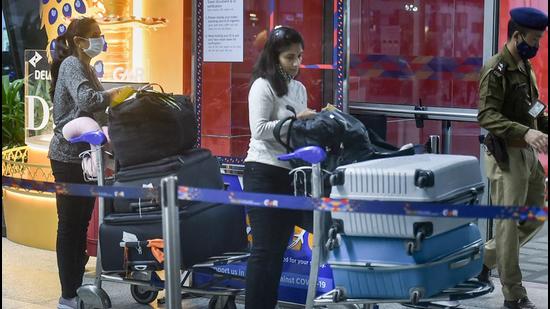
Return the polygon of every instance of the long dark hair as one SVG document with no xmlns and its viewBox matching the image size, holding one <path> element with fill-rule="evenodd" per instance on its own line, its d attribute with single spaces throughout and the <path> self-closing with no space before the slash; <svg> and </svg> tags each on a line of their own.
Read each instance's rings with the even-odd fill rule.
<svg viewBox="0 0 550 309">
<path fill-rule="evenodd" d="M 68 56 L 77 54 L 77 47 L 73 37 L 77 36 L 86 38 L 92 28 L 91 28 L 96 22 L 93 18 L 85 17 L 72 20 L 65 32 L 53 41 L 51 46 L 52 62 L 50 67 L 51 73 L 51 77 L 50 98 L 53 100 L 60 67 L 61 64 Z"/>
<path fill-rule="evenodd" d="M 289 27 L 277 27 L 271 32 L 267 41 L 255 65 L 253 70 L 251 84 L 258 78 L 263 78 L 267 79 L 278 97 L 282 97 L 288 93 L 288 85 L 278 68 L 279 62 L 279 55 L 286 50 L 293 44 L 301 44 L 302 48 L 304 47 L 304 42 L 302 37 L 299 32 Z"/>
</svg>

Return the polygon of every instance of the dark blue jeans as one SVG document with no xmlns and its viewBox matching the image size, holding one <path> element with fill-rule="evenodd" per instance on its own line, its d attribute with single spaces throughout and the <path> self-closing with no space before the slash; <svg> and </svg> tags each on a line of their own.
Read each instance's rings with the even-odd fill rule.
<svg viewBox="0 0 550 309">
<path fill-rule="evenodd" d="M 83 277 L 86 258 L 86 241 L 88 224 L 90 220 L 95 201 L 95 197 L 87 197 L 64 195 L 56 195 L 56 199 L 58 219 L 58 224 L 56 245 L 57 261 L 62 292 L 62 297 L 67 298 L 72 298 L 76 296 L 76 291 L 82 284 Z M 54 177 L 56 182 L 79 183 L 85 183 L 83 176 L 83 172 L 80 164 L 67 163 L 51 160 L 51 165 Z"/>
<path fill-rule="evenodd" d="M 278 290 L 282 269 L 283 256 L 294 230 L 294 226 L 300 226 L 312 232 L 313 217 L 311 212 L 282 209 L 271 209 L 255 207 L 248 207 L 247 211 L 250 221 L 253 243 L 250 257 L 247 264 L 246 283 L 246 298 L 245 309 L 273 309 L 276 305 L 278 297 Z M 288 174 L 289 171 L 283 168 L 254 162 L 246 162 L 243 179 L 244 191 L 250 192 L 292 195 L 291 178 Z"/>
</svg>

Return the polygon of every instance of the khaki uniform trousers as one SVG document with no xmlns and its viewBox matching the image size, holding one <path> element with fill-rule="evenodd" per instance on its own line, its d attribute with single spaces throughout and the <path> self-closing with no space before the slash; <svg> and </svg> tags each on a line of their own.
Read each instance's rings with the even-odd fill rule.
<svg viewBox="0 0 550 309">
<path fill-rule="evenodd" d="M 504 171 L 497 166 L 494 157 L 489 154 L 485 153 L 486 171 L 490 183 L 492 204 L 502 206 L 544 206 L 545 181 L 545 176 L 543 168 L 538 159 L 536 152 L 530 147 L 526 148 L 508 147 L 510 170 Z M 522 276 L 519 264 L 519 248 L 532 239 L 541 228 L 544 222 L 536 221 L 519 222 L 514 220 L 495 220 L 495 237 L 486 243 L 485 248 L 484 265 L 491 269 L 497 267 L 502 286 L 502 290 L 505 300 L 517 300 L 528 295 L 522 284 Z"/>
</svg>

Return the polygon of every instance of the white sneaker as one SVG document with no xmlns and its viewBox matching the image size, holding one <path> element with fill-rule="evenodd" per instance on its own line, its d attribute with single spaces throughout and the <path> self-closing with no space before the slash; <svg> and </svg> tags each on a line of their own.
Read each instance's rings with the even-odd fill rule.
<svg viewBox="0 0 550 309">
<path fill-rule="evenodd" d="M 62 297 L 60 297 L 57 309 L 76 309 L 77 307 L 77 303 L 76 298 L 66 299 Z"/>
</svg>

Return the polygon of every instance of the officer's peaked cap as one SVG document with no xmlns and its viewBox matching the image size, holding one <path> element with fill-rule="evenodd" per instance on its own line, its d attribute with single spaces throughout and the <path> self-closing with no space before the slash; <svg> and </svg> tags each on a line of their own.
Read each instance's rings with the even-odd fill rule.
<svg viewBox="0 0 550 309">
<path fill-rule="evenodd" d="M 515 8 L 510 11 L 511 18 L 515 23 L 524 28 L 542 31 L 546 30 L 548 23 L 548 16 L 543 12 L 537 9 L 529 7 L 518 7 L 520 8 Z"/>
</svg>

